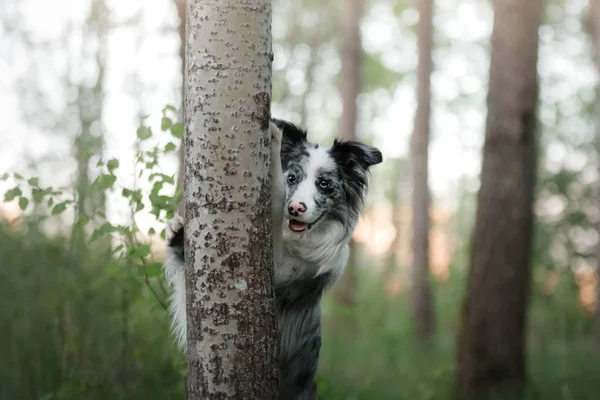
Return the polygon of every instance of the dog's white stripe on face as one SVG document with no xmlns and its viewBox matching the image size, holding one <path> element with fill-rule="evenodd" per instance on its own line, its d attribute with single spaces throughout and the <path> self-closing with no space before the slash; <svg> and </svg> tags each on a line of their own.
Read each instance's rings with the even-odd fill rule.
<svg viewBox="0 0 600 400">
<path fill-rule="evenodd" d="M 315 221 L 320 216 L 321 212 L 315 200 L 318 195 L 318 189 L 317 184 L 320 173 L 324 171 L 330 171 L 336 168 L 334 159 L 330 155 L 327 147 L 318 146 L 320 147 L 308 149 L 308 157 L 306 162 L 303 166 L 304 177 L 290 198 L 288 203 L 295 202 L 305 203 L 306 209 L 302 217 L 296 219 L 311 223 Z"/>
</svg>

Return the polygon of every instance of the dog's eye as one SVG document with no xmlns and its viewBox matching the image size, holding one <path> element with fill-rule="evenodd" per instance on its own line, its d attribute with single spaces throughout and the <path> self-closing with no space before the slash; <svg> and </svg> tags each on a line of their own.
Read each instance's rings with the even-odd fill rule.
<svg viewBox="0 0 600 400">
<path fill-rule="evenodd" d="M 287 177 L 287 182 L 290 184 L 294 184 L 292 183 L 296 182 L 296 178 L 295 175 L 291 174 L 290 173 Z"/>
<path fill-rule="evenodd" d="M 331 189 L 331 182 L 325 179 L 320 179 L 318 183 L 319 187 L 323 189 Z"/>
</svg>

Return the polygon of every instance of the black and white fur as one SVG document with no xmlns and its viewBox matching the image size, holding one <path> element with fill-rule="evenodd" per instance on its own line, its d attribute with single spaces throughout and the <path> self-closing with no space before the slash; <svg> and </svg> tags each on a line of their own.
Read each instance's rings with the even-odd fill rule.
<svg viewBox="0 0 600 400">
<path fill-rule="evenodd" d="M 379 150 L 355 141 L 335 141 L 331 148 L 308 142 L 306 132 L 288 122 L 273 119 L 270 127 L 272 138 L 272 201 L 275 272 L 275 296 L 278 320 L 281 380 L 279 399 L 284 400 L 303 400 L 316 399 L 316 378 L 321 340 L 320 328 L 321 322 L 320 300 L 324 291 L 332 286 L 341 275 L 349 255 L 348 245 L 362 209 L 368 184 L 369 168 L 383 160 Z M 183 219 L 177 216 L 167 224 L 166 232 L 169 249 L 165 269 L 167 280 L 174 289 L 170 305 L 175 336 L 182 347 L 186 346 L 186 325 L 185 284 L 183 254 Z"/>
</svg>

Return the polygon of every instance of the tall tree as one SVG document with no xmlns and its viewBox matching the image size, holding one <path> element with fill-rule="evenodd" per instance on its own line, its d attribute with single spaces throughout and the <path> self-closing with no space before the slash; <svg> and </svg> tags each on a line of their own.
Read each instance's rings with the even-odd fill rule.
<svg viewBox="0 0 600 400">
<path fill-rule="evenodd" d="M 356 99 L 360 92 L 361 82 L 360 76 L 361 72 L 360 68 L 362 55 L 362 48 L 360 32 L 360 22 L 362 10 L 362 0 L 347 0 L 341 7 L 341 70 L 339 82 L 343 108 L 338 127 L 338 137 L 347 140 L 355 140 L 357 136 L 356 130 L 358 110 Z M 354 305 L 357 286 L 357 274 L 355 262 L 355 247 L 353 242 L 350 242 L 350 256 L 344 274 L 336 286 L 333 295 L 338 304 L 349 306 Z"/>
<path fill-rule="evenodd" d="M 600 79 L 600 0 L 589 0 L 589 17 L 593 47 L 594 59 L 597 71 L 597 79 Z M 594 335 L 597 346 L 600 347 L 600 240 L 596 250 L 596 293 L 597 291 L 596 306 L 594 316 Z M 600 157 L 600 81 L 598 81 L 596 87 L 596 147 L 598 156 Z M 600 210 L 600 180 L 597 184 L 598 206 Z M 597 230 L 600 235 L 600 220 L 597 223 Z M 600 161 L 598 167 L 598 172 L 600 177 Z"/>
<path fill-rule="evenodd" d="M 431 88 L 433 25 L 433 0 L 418 0 L 419 18 L 417 33 L 418 52 L 417 85 L 417 107 L 410 147 L 413 184 L 412 203 L 412 251 L 413 255 L 411 296 L 412 314 L 418 338 L 423 339 L 430 337 L 434 329 L 434 320 L 432 300 L 432 294 L 429 282 L 429 259 L 430 197 L 428 181 L 428 170 L 430 126 Z"/>
<path fill-rule="evenodd" d="M 179 26 L 178 30 L 180 41 L 180 47 L 181 77 L 181 106 L 180 108 L 181 120 L 183 120 L 183 112 L 184 108 L 183 103 L 184 99 L 185 75 L 185 37 L 186 15 L 186 0 L 174 0 L 177 11 L 179 22 Z M 179 164 L 178 185 L 181 191 L 183 189 L 184 159 L 183 138 L 182 140 L 179 155 Z M 185 209 L 185 204 L 182 200 L 178 207 L 178 213 L 183 216 Z"/>
<path fill-rule="evenodd" d="M 465 399 L 481 399 L 493 393 L 510 393 L 519 396 L 523 391 L 525 384 L 525 336 L 527 303 L 529 290 L 534 190 L 536 163 L 536 128 L 538 33 L 541 15 L 541 0 L 498 0 L 494 2 L 495 13 L 491 44 L 491 63 L 487 104 L 488 110 L 481 176 L 468 282 L 461 329 L 459 336 L 456 377 L 456 389 L 459 397 Z"/>
<path fill-rule="evenodd" d="M 392 223 L 395 229 L 395 236 L 386 255 L 384 270 L 382 276 L 384 284 L 395 274 L 398 266 L 398 250 L 401 246 L 403 240 L 401 230 L 403 224 L 402 211 L 402 207 L 406 199 L 402 198 L 407 191 L 408 180 L 405 171 L 407 162 L 403 159 L 396 159 L 392 164 L 394 168 L 390 187 L 389 198 L 392 205 Z"/>
<path fill-rule="evenodd" d="M 276 399 L 278 391 L 278 377 L 275 317 L 273 299 L 273 257 L 271 227 L 270 138 L 269 133 L 272 52 L 271 41 L 271 0 L 196 0 L 188 1 L 186 29 L 185 128 L 185 236 L 187 306 L 188 392 L 189 399 Z"/>
<path fill-rule="evenodd" d="M 104 108 L 104 79 L 106 67 L 108 36 L 109 10 L 104 0 L 93 0 L 90 5 L 90 9 L 84 32 L 85 41 L 81 48 L 81 59 L 86 60 L 93 60 L 96 68 L 96 74 L 90 83 L 84 81 L 77 84 L 77 93 L 76 106 L 80 123 L 79 131 L 74 143 L 74 155 L 77 162 L 77 173 L 75 187 L 77 195 L 77 213 L 90 214 L 98 214 L 105 217 L 106 209 L 106 197 L 104 191 L 96 188 L 93 194 L 90 186 L 91 180 L 89 169 L 90 158 L 85 154 L 102 154 L 104 142 L 103 112 Z M 73 248 L 84 248 L 85 244 L 83 232 L 76 224 L 73 229 Z M 73 74 L 75 70 L 81 70 L 80 65 L 70 66 L 68 73 Z M 97 41 L 98 47 L 89 46 L 89 41 Z M 73 78 L 67 77 L 68 82 Z"/>
</svg>

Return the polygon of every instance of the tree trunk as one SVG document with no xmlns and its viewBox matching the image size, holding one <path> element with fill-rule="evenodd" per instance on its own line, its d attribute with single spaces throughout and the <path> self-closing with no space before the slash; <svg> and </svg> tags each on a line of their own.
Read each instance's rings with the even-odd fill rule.
<svg viewBox="0 0 600 400">
<path fill-rule="evenodd" d="M 433 0 L 419 0 L 419 20 L 417 32 L 418 50 L 419 57 L 418 61 L 417 106 L 413 133 L 411 139 L 411 162 L 413 181 L 412 206 L 412 250 L 413 256 L 411 298 L 412 313 L 417 339 L 427 340 L 434 332 L 434 321 L 432 299 L 432 294 L 429 281 L 429 236 L 430 218 L 429 214 L 430 200 L 428 181 L 428 153 L 430 130 L 430 80 L 432 69 L 432 59 L 433 13 Z"/>
<path fill-rule="evenodd" d="M 487 101 L 488 110 L 481 177 L 468 283 L 458 344 L 456 387 L 458 397 L 465 399 L 481 399 L 497 392 L 521 397 L 525 386 L 525 338 L 526 316 L 530 277 L 530 258 L 536 161 L 536 127 L 538 30 L 541 16 L 541 0 L 496 0 L 495 4 L 495 17 L 491 43 L 491 60 L 489 90 Z"/>
<path fill-rule="evenodd" d="M 188 1 L 186 38 L 185 121 L 185 239 L 188 336 L 188 394 L 190 399 L 276 399 L 278 391 L 278 378 L 276 330 L 273 296 L 273 259 L 271 225 L 270 138 L 269 133 L 272 49 L 271 44 L 271 2 L 267 0 Z"/>
<path fill-rule="evenodd" d="M 343 105 L 343 109 L 338 128 L 338 137 L 347 140 L 355 140 L 357 136 L 356 129 L 358 109 L 356 99 L 360 92 L 361 81 L 360 76 L 360 69 L 362 50 L 360 31 L 360 19 L 362 11 L 362 0 L 347 0 L 341 8 L 341 33 L 342 37 L 341 48 L 341 56 L 340 89 Z M 337 284 L 333 292 L 333 296 L 337 304 L 349 307 L 354 306 L 356 301 L 357 282 L 356 255 L 355 243 L 351 240 L 349 258 L 344 273 Z"/>
<path fill-rule="evenodd" d="M 589 0 L 589 18 L 591 29 L 591 33 L 594 51 L 593 50 L 594 60 L 596 65 L 598 78 L 600 78 L 600 0 Z M 596 344 L 600 349 L 600 240 L 596 250 L 596 304 L 594 315 L 594 336 Z M 596 86 L 596 147 L 598 156 L 600 157 L 600 81 Z M 599 210 L 600 208 L 600 182 L 597 185 L 597 195 Z M 600 220 L 597 223 L 597 230 L 600 235 Z M 598 171 L 600 177 L 600 163 L 598 163 Z"/>
<path fill-rule="evenodd" d="M 109 11 L 104 1 L 96 0 L 91 2 L 90 13 L 87 20 L 87 30 L 84 34 L 97 39 L 100 46 L 90 54 L 89 46 L 83 45 L 81 51 L 83 59 L 92 58 L 97 67 L 97 75 L 93 86 L 89 87 L 84 84 L 78 86 L 77 106 L 80 122 L 80 131 L 74 142 L 75 155 L 77 162 L 77 175 L 75 187 L 77 194 L 77 214 L 85 214 L 89 216 L 99 216 L 106 219 L 106 193 L 102 190 L 96 189 L 95 194 L 91 189 L 91 179 L 89 171 L 89 157 L 85 157 L 86 153 L 101 155 L 103 151 L 104 137 L 103 114 L 104 104 L 104 78 L 106 66 L 106 58 L 108 37 L 107 26 L 109 19 Z M 84 249 L 86 245 L 84 230 L 75 225 L 72 232 L 73 236 L 73 248 Z M 95 124 L 100 129 L 94 136 L 91 128 Z M 106 247 L 110 247 L 110 240 L 101 241 Z"/>
<path fill-rule="evenodd" d="M 392 207 L 392 223 L 395 229 L 395 236 L 386 255 L 384 266 L 384 270 L 382 274 L 382 280 L 384 284 L 396 274 L 398 269 L 398 250 L 401 246 L 402 242 L 402 205 L 404 202 L 403 195 L 406 191 L 406 181 L 405 174 L 406 164 L 403 159 L 398 159 L 395 163 L 390 199 Z"/>
<path fill-rule="evenodd" d="M 180 112 L 181 120 L 184 120 L 183 114 L 184 110 L 183 102 L 185 97 L 184 93 L 185 81 L 184 83 L 185 71 L 185 48 L 186 4 L 186 0 L 174 0 L 178 12 L 179 22 L 180 51 L 181 71 L 181 99 Z M 178 183 L 179 190 L 183 190 L 184 161 L 183 138 L 180 145 Z M 181 201 L 177 210 L 180 215 L 184 217 L 185 207 L 185 202 Z"/>
</svg>

